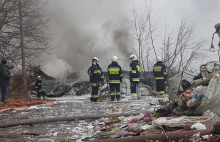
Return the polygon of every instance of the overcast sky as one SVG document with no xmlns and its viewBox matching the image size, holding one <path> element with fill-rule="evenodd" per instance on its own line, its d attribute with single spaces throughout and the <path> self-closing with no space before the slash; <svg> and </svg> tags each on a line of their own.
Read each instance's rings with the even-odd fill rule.
<svg viewBox="0 0 220 142">
<path fill-rule="evenodd" d="M 51 73 L 55 69 L 52 67 L 56 67 L 56 71 L 53 76 L 57 76 L 57 66 L 63 74 L 66 68 L 73 68 L 73 71 L 77 71 L 86 70 L 91 64 L 91 58 L 97 55 L 100 59 L 100 63 L 105 70 L 110 62 L 111 57 L 115 54 L 121 59 L 120 62 L 125 68 L 129 66 L 129 63 L 123 61 L 133 52 L 130 46 L 134 46 L 134 45 L 124 32 L 128 28 L 125 22 L 124 16 L 131 16 L 132 0 L 58 0 L 49 0 L 49 9 L 53 16 L 53 18 L 57 20 L 55 25 L 52 26 L 52 30 L 55 36 L 53 41 L 54 45 L 59 45 L 59 49 L 46 61 L 46 72 Z M 220 22 L 220 0 L 152 0 L 153 17 L 155 20 L 158 27 L 158 31 L 161 36 L 166 21 L 170 31 L 176 31 L 182 18 L 186 17 L 196 24 L 196 28 L 195 37 L 198 39 L 202 39 L 206 40 L 206 50 L 204 50 L 208 57 L 206 59 L 198 61 L 197 66 L 210 60 L 218 60 L 217 52 L 213 53 L 209 51 L 212 34 L 215 30 L 214 25 Z M 128 51 L 118 49 L 120 41 L 126 42 L 129 47 Z M 142 9 L 144 4 L 144 0 L 134 0 L 137 9 Z M 217 49 L 217 44 L 219 39 L 216 34 L 215 39 L 215 46 Z M 118 40 L 114 39 L 117 35 L 122 38 Z M 126 55 L 122 57 L 121 53 L 126 53 Z M 86 51 L 86 49 L 91 49 L 91 51 Z M 159 42 L 156 46 L 160 46 Z"/>
<path fill-rule="evenodd" d="M 214 25 L 220 22 L 220 0 L 152 0 L 152 5 L 154 12 L 156 16 L 154 17 L 158 22 L 161 28 L 165 28 L 164 27 L 165 20 L 168 26 L 170 30 L 174 30 L 177 29 L 178 25 L 180 24 L 181 18 L 185 17 L 189 18 L 192 22 L 195 22 L 196 26 L 195 37 L 199 39 L 204 39 L 207 41 L 205 45 L 206 45 L 207 51 L 206 50 L 207 56 L 211 56 L 202 61 L 203 62 L 205 62 L 211 60 L 218 60 L 217 52 L 213 53 L 209 51 L 211 40 L 212 34 L 215 32 Z M 218 44 L 219 39 L 217 35 L 215 35 L 215 48 L 218 48 L 217 44 Z M 139 4 L 141 8 L 143 4 L 143 0 L 135 0 L 135 2 Z M 201 61 L 198 61 L 199 64 Z"/>
</svg>

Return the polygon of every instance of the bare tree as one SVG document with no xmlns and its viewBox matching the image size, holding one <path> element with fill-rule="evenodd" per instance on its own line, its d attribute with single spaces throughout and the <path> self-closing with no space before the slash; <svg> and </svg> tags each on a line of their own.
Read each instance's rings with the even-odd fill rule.
<svg viewBox="0 0 220 142">
<path fill-rule="evenodd" d="M 27 87 L 26 74 L 26 67 L 43 52 L 50 50 L 49 43 L 49 36 L 48 29 L 50 18 L 50 16 L 46 14 L 46 9 L 47 2 L 39 0 L 0 0 L 0 16 L 1 14 L 0 21 L 0 57 L 5 58 L 9 60 L 15 64 L 22 64 L 23 83 L 24 87 Z"/>
<path fill-rule="evenodd" d="M 32 61 L 38 57 L 42 52 L 46 52 L 50 49 L 49 46 L 49 35 L 48 31 L 50 16 L 46 14 L 45 8 L 47 4 L 45 1 L 43 2 L 40 0 L 21 0 L 21 5 L 19 6 L 19 0 L 0 0 L 0 6 L 2 10 L 0 10 L 0 16 L 1 14 L 0 23 L 0 42 L 1 46 L 0 51 L 2 58 L 6 58 L 17 64 L 21 64 L 21 47 L 20 43 L 21 39 L 20 26 L 20 20 L 19 9 L 20 7 L 22 9 L 21 14 L 22 14 L 23 36 L 23 40 L 24 48 L 26 53 L 25 58 L 27 58 L 27 61 Z"/>
<path fill-rule="evenodd" d="M 177 36 L 175 41 L 173 40 L 172 35 L 173 32 L 169 33 L 169 35 L 164 34 L 163 43 L 163 49 L 165 56 L 164 60 L 167 66 L 168 72 L 179 72 L 182 70 L 187 70 L 190 66 L 193 61 L 196 60 L 199 55 L 201 47 L 202 49 L 204 42 L 205 41 L 198 41 L 194 40 L 193 34 L 194 32 L 194 25 L 190 24 L 190 22 L 186 19 L 182 19 L 182 20 L 178 29 Z M 165 33 L 167 32 L 166 27 L 165 25 Z"/>
<path fill-rule="evenodd" d="M 174 32 L 174 29 L 172 32 L 168 32 L 166 24 L 165 27 L 165 32 L 162 39 L 162 48 L 155 45 L 160 40 L 157 35 L 157 27 L 152 15 L 152 9 L 150 0 L 144 0 L 145 4 L 144 10 L 138 12 L 135 6 L 133 0 L 133 7 L 132 11 L 133 15 L 133 18 L 130 23 L 133 28 L 133 32 L 132 36 L 138 42 L 139 60 L 141 61 L 141 65 L 145 72 L 145 64 L 147 64 L 148 71 L 151 69 L 153 65 L 150 59 L 152 59 L 152 49 L 157 60 L 158 52 L 162 50 L 162 56 L 165 63 L 167 67 L 168 73 L 177 73 L 183 70 L 187 70 L 190 66 L 193 61 L 197 60 L 201 50 L 199 50 L 203 47 L 204 41 L 198 41 L 194 40 L 194 36 L 193 35 L 195 27 L 188 19 L 184 18 L 182 19 L 179 27 L 177 33 Z"/>
<path fill-rule="evenodd" d="M 154 33 L 154 29 L 151 28 L 153 27 L 148 24 L 151 22 L 149 22 L 151 15 L 151 6 L 148 6 L 148 4 L 146 0 L 145 3 L 145 8 L 141 11 L 139 10 L 138 12 L 133 1 L 133 6 L 132 10 L 133 16 L 130 21 L 130 24 L 132 28 L 132 37 L 137 41 L 138 45 L 138 54 L 140 65 L 141 65 L 144 72 L 146 71 L 145 65 L 147 61 L 147 68 L 149 72 L 150 63 L 149 65 L 149 61 L 150 55 L 151 50 L 149 42 L 151 41 L 149 40 L 154 38 L 153 37 L 149 38 L 149 29 L 151 29 L 151 33 L 153 34 Z M 153 42 L 152 40 L 151 42 Z"/>
</svg>

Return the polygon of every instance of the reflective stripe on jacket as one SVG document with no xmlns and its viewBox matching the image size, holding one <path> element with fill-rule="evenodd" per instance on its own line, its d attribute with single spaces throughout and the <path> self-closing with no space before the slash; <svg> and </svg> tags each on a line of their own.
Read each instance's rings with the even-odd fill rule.
<svg viewBox="0 0 220 142">
<path fill-rule="evenodd" d="M 108 67 L 107 72 L 108 70 L 108 75 L 110 85 L 111 84 L 120 84 L 122 80 L 123 75 L 122 72 L 121 66 L 116 62 L 112 62 Z"/>
<path fill-rule="evenodd" d="M 138 65 L 138 61 L 132 61 L 132 63 L 130 65 L 130 81 L 133 82 L 140 82 L 140 72 L 141 68 L 139 64 Z"/>
<path fill-rule="evenodd" d="M 154 65 L 153 70 L 155 80 L 162 80 L 166 79 L 167 75 L 166 68 L 164 64 L 160 61 L 158 62 Z"/>
<path fill-rule="evenodd" d="M 93 65 L 89 68 L 87 72 L 90 77 L 90 80 L 91 86 L 97 86 L 100 84 L 98 83 L 104 81 L 104 77 L 101 67 L 97 64 L 98 65 Z"/>
</svg>

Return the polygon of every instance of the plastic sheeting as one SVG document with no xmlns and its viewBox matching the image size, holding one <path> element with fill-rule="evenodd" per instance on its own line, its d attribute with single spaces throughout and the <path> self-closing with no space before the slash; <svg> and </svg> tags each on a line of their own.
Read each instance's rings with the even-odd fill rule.
<svg viewBox="0 0 220 142">
<path fill-rule="evenodd" d="M 220 116 L 220 110 L 219 106 L 220 96 L 220 74 L 215 74 L 211 80 L 210 79 L 209 86 L 208 85 L 207 90 L 205 94 L 205 97 L 202 102 L 200 106 L 197 108 L 196 113 L 202 114 L 203 113 L 209 109 L 211 111 L 215 113 Z"/>
<path fill-rule="evenodd" d="M 179 73 L 170 79 L 169 79 L 168 83 L 169 83 L 168 93 L 169 95 L 169 99 L 171 100 L 175 99 L 176 93 L 178 92 L 180 81 L 184 79 L 190 82 L 194 81 L 193 80 L 193 77 L 197 74 L 192 73 L 188 71 L 185 71 L 182 73 L 183 72 Z M 180 86 L 180 90 L 182 90 L 181 84 Z"/>
</svg>

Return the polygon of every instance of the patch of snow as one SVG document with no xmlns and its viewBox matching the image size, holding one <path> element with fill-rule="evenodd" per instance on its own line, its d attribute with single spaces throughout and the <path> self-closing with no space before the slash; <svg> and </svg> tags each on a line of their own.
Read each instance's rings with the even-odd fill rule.
<svg viewBox="0 0 220 142">
<path fill-rule="evenodd" d="M 201 123 L 195 123 L 197 124 L 193 124 L 191 127 L 191 129 L 202 130 L 206 129 L 206 126 Z"/>
<path fill-rule="evenodd" d="M 39 107 L 37 106 L 31 106 L 27 109 L 31 110 L 29 109 L 39 109 Z"/>
<path fill-rule="evenodd" d="M 143 126 L 139 128 L 142 130 L 149 130 L 154 129 L 156 128 L 152 125 L 151 125 L 145 124 L 147 125 L 143 125 Z"/>
</svg>

